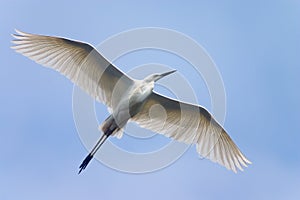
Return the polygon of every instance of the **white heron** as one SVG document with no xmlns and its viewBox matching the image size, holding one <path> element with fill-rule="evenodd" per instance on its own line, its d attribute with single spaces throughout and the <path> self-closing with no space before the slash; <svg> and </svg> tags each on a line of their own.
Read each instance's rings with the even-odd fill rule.
<svg viewBox="0 0 300 200">
<path fill-rule="evenodd" d="M 194 105 L 178 101 L 159 94 L 153 91 L 155 82 L 175 71 L 151 75 L 142 80 L 136 80 L 128 76 L 122 72 L 100 54 L 94 47 L 89 44 L 64 38 L 32 34 L 27 33 L 16 30 L 16 34 L 13 34 L 14 40 L 12 41 L 15 45 L 11 47 L 17 52 L 20 53 L 38 63 L 51 68 L 59 72 L 64 75 L 98 101 L 104 103 L 109 108 L 111 115 L 99 126 L 99 130 L 103 131 L 102 135 L 88 155 L 79 167 L 79 173 L 85 168 L 101 146 L 109 136 L 122 136 L 122 129 L 128 121 L 134 121 L 142 127 L 164 135 L 179 141 L 189 144 L 196 144 L 197 151 L 200 155 L 205 157 L 224 166 L 228 169 L 237 172 L 237 168 L 242 171 L 244 167 L 251 163 L 241 152 L 237 146 L 223 128 L 212 116 L 206 109 L 198 105 Z M 156 104 L 163 108 L 165 116 L 158 112 L 157 109 L 152 109 Z"/>
</svg>

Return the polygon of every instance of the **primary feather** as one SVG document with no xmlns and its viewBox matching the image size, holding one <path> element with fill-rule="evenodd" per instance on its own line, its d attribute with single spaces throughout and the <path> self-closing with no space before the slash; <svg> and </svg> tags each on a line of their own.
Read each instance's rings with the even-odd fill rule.
<svg viewBox="0 0 300 200">
<path fill-rule="evenodd" d="M 26 33 L 19 31 L 15 31 L 18 33 L 13 35 L 14 38 L 13 43 L 17 45 L 12 46 L 13 49 L 36 62 L 40 64 L 51 68 L 59 72 L 64 75 L 98 101 L 104 103 L 112 109 L 113 105 L 112 98 L 113 92 L 119 91 L 117 92 L 125 91 L 132 85 L 133 80 L 119 70 L 99 53 L 95 48 L 88 44 L 82 42 L 70 40 L 65 38 L 46 36 Z M 122 94 L 114 94 L 114 101 L 118 102 L 118 98 L 121 98 Z M 115 90 L 116 85 L 121 88 Z"/>
<path fill-rule="evenodd" d="M 241 152 L 226 132 L 211 115 L 206 109 L 200 106 L 189 104 L 172 99 L 153 92 L 147 100 L 143 108 L 132 120 L 134 121 L 142 127 L 167 136 L 169 137 L 188 144 L 196 144 L 197 152 L 202 156 L 220 164 L 237 173 L 237 168 L 243 170 L 242 166 L 246 167 L 247 165 L 251 163 Z M 158 105 L 164 109 L 154 109 Z"/>
</svg>

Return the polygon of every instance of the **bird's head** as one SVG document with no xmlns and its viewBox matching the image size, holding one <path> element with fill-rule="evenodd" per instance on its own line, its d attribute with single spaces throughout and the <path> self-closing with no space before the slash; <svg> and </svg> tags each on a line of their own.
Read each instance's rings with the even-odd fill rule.
<svg viewBox="0 0 300 200">
<path fill-rule="evenodd" d="M 159 74 L 153 74 L 148 76 L 145 80 L 147 82 L 155 82 L 166 76 L 171 74 L 177 71 L 178 70 L 173 70 L 171 71 Z"/>
</svg>

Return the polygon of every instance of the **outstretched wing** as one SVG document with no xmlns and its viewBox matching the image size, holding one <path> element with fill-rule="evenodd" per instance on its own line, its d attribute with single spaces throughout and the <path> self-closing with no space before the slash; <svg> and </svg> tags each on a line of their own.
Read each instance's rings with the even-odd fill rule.
<svg viewBox="0 0 300 200">
<path fill-rule="evenodd" d="M 25 33 L 16 30 L 17 34 L 12 35 L 16 39 L 12 41 L 16 45 L 11 47 L 18 52 L 40 64 L 51 68 L 59 72 L 64 75 L 98 101 L 106 104 L 108 107 L 113 108 L 112 95 L 114 95 L 114 102 L 118 102 L 118 100 L 122 95 L 121 93 L 125 91 L 133 84 L 133 80 L 124 74 L 105 58 L 94 48 L 88 44 L 63 38 L 39 35 Z M 118 86 L 118 93 L 113 93 L 117 84 Z"/>
<path fill-rule="evenodd" d="M 223 128 L 218 124 L 207 110 L 202 107 L 181 102 L 163 96 L 154 92 L 153 92 L 144 105 L 142 109 L 132 120 L 134 121 L 142 127 L 159 133 L 179 141 L 189 144 L 196 144 L 197 151 L 200 155 L 220 164 L 237 173 L 237 168 L 243 171 L 242 166 L 246 167 L 251 162 L 245 158 L 245 157 Z"/>
</svg>

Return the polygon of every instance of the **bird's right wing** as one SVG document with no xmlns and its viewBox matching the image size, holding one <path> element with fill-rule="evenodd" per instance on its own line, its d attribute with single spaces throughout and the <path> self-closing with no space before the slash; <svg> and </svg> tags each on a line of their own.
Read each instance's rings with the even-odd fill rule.
<svg viewBox="0 0 300 200">
<path fill-rule="evenodd" d="M 112 99 L 116 102 L 121 98 L 123 92 L 124 92 L 133 84 L 133 80 L 124 74 L 105 58 L 94 48 L 91 45 L 81 42 L 58 37 L 45 36 L 26 33 L 19 31 L 15 31 L 18 33 L 13 35 L 14 38 L 13 43 L 17 45 L 11 47 L 18 52 L 40 64 L 51 68 L 59 72 L 64 75 L 98 101 L 105 103 L 108 107 L 113 108 L 113 104 Z"/>
<path fill-rule="evenodd" d="M 216 121 L 207 110 L 202 107 L 177 101 L 153 92 L 145 103 L 142 109 L 132 120 L 134 121 L 142 127 L 159 133 L 179 141 L 189 144 L 196 144 L 197 151 L 200 155 L 220 164 L 233 171 L 236 172 L 236 168 L 243 170 L 241 165 L 246 166 L 251 163 L 245 157 L 223 128 Z"/>
</svg>

